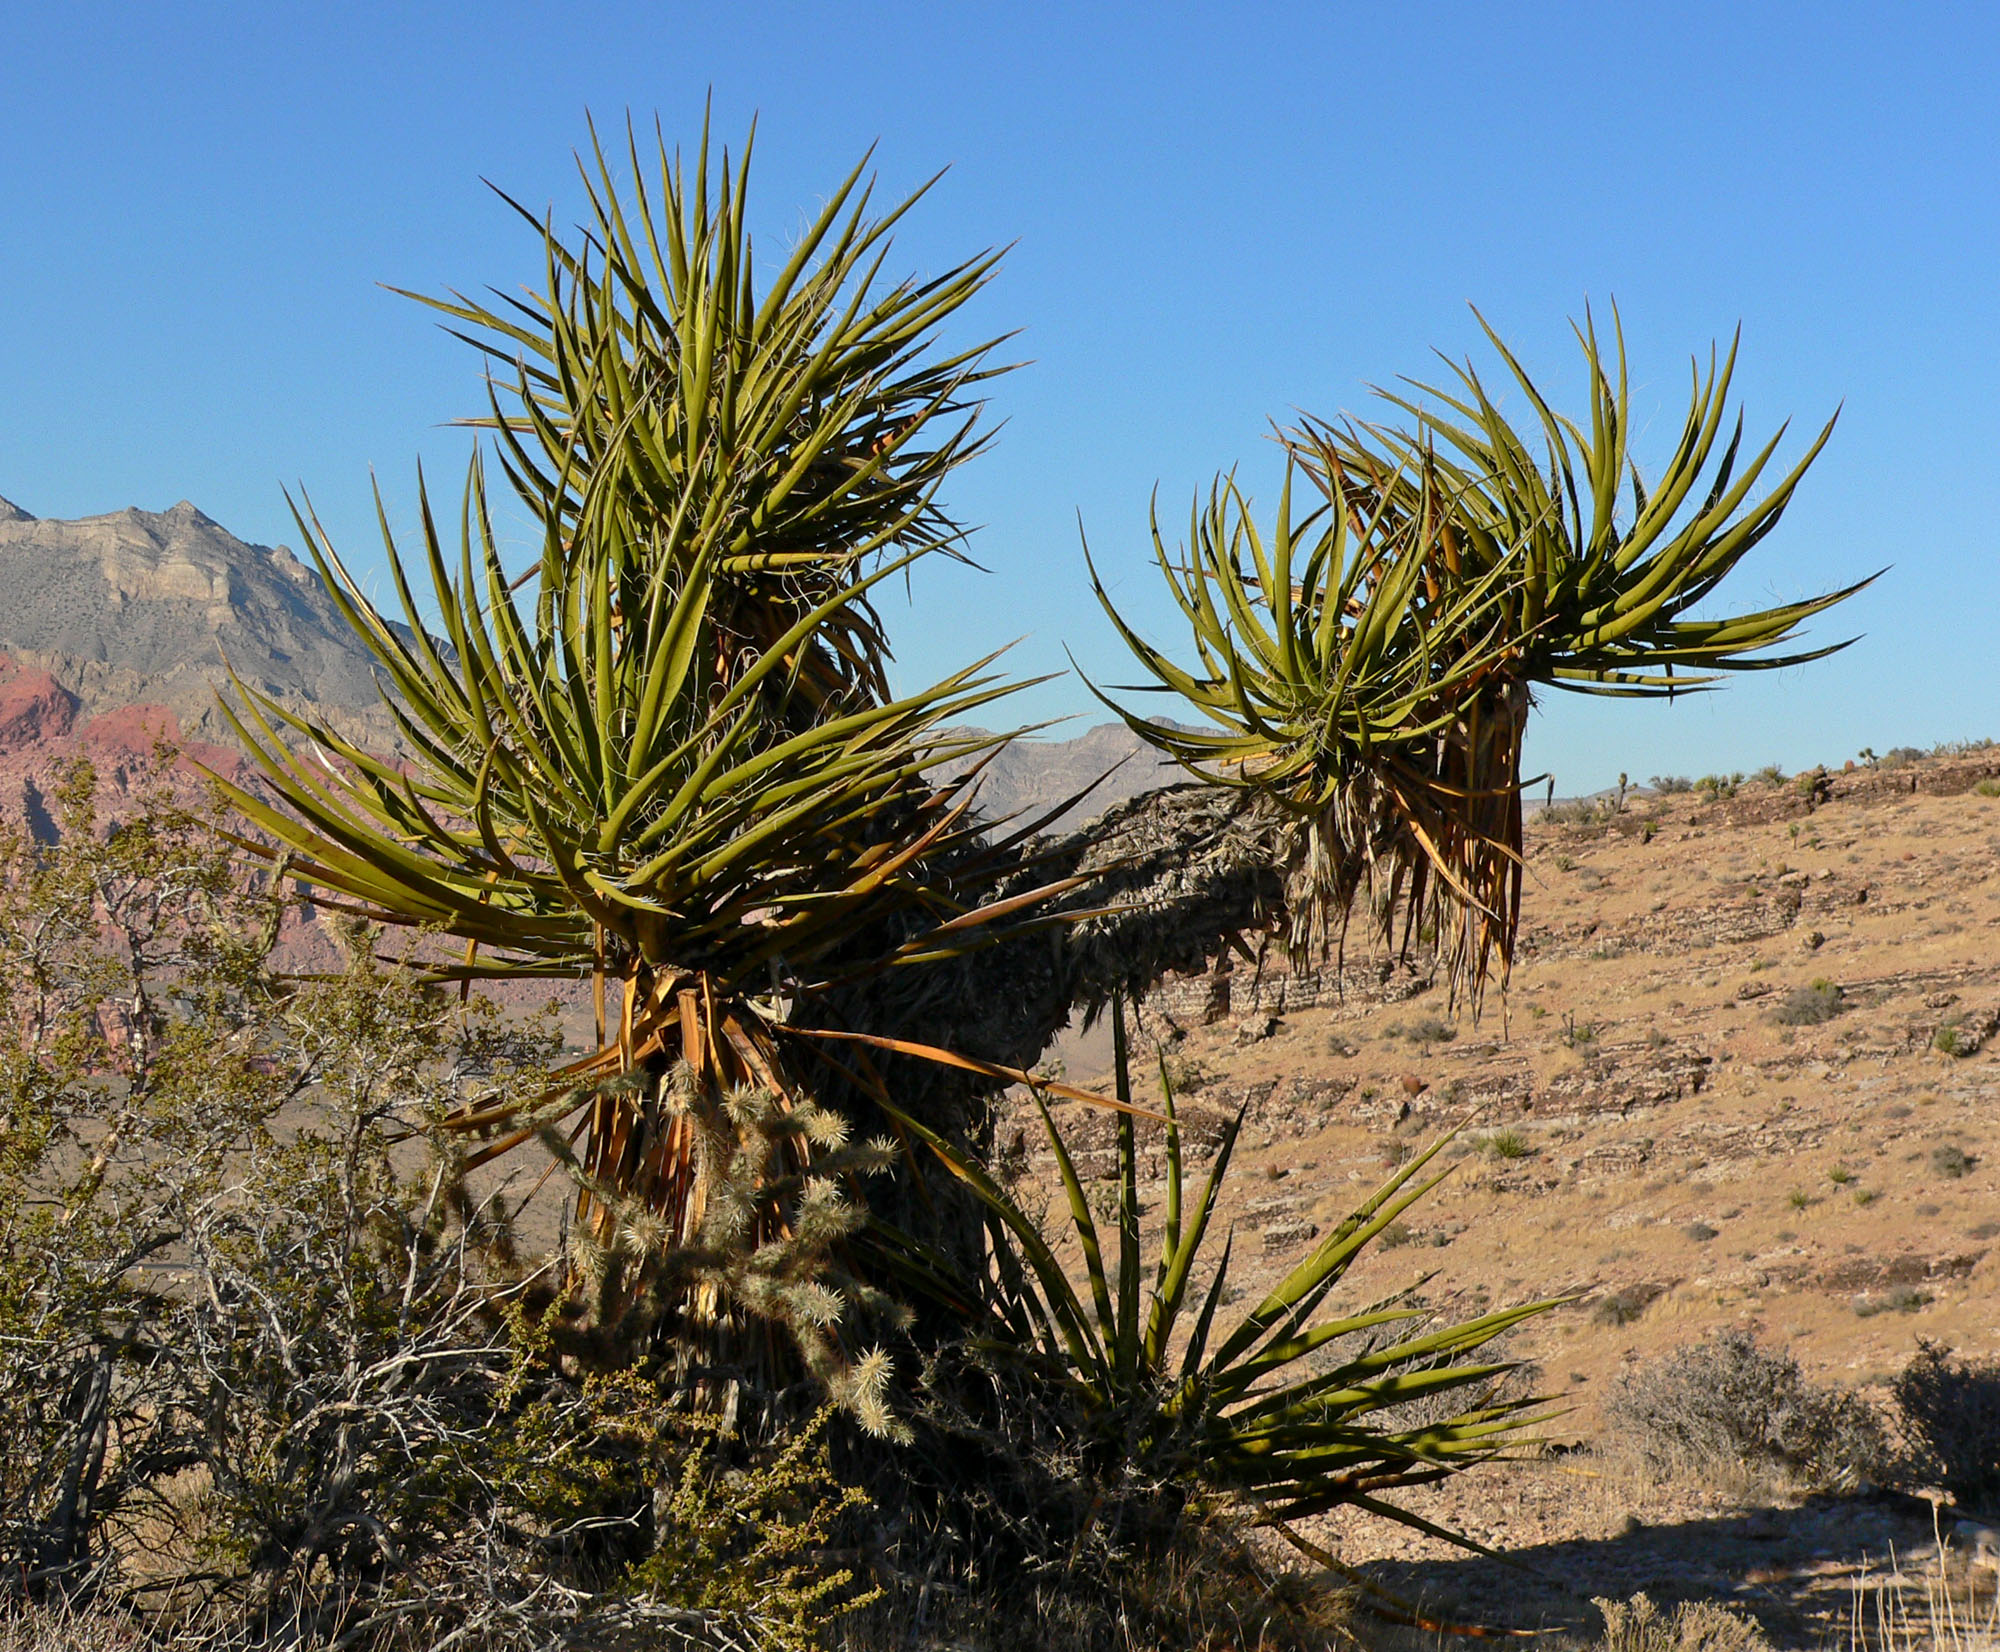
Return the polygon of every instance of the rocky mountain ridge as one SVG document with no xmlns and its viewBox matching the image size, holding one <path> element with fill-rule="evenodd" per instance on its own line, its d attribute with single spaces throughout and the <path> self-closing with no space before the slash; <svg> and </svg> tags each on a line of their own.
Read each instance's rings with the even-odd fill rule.
<svg viewBox="0 0 2000 1652">
<path fill-rule="evenodd" d="M 395 727 L 382 702 L 372 661 L 351 633 L 316 572 L 287 549 L 244 542 L 185 499 L 162 513 L 133 508 L 74 520 L 43 519 L 0 497 L 0 805 L 23 801 L 25 775 L 74 750 L 134 758 L 164 735 L 210 767 L 235 768 L 236 744 L 215 698 L 229 671 L 296 712 L 318 712 L 368 745 L 394 746 Z M 980 780 L 981 807 L 991 816 L 1030 819 L 1097 784 L 1054 825 L 1072 824 L 1178 777 L 1120 724 L 1103 724 L 1066 739 L 1023 739 L 993 756 Z"/>
<path fill-rule="evenodd" d="M 49 676 L 83 719 L 135 706 L 158 706 L 187 738 L 227 740 L 227 727 L 216 706 L 216 688 L 232 666 L 246 683 L 295 708 L 334 711 L 360 734 L 386 735 L 390 728 L 366 650 L 353 638 L 317 575 L 286 548 L 246 544 L 186 500 L 161 513 L 132 509 L 69 521 L 43 519 L 0 499 L 0 650 L 19 667 Z"/>
</svg>

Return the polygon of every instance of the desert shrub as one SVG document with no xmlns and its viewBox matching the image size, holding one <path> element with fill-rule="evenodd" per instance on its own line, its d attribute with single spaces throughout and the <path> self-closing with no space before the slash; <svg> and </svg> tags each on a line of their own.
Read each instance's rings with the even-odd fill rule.
<svg viewBox="0 0 2000 1652">
<path fill-rule="evenodd" d="M 306 1639 L 368 1625 L 421 1644 L 455 1631 L 485 1645 L 541 1645 L 554 1635 L 598 1636 L 703 1620 L 753 1631 L 759 1644 L 803 1652 L 856 1593 L 851 1571 L 820 1559 L 852 1497 L 832 1480 L 816 1424 L 753 1452 L 708 1417 L 681 1410 L 679 1372 L 655 1362 L 578 1371 L 571 1298 L 537 1299 L 480 1243 L 499 1227 L 491 1207 L 450 1208 L 448 1164 L 398 1179 L 380 1137 L 355 1129 L 309 1133 L 244 1171 L 188 1229 L 193 1306 L 161 1331 L 186 1350 L 187 1401 L 206 1410 L 199 1537 L 230 1579 L 215 1604 L 258 1618 L 278 1599 Z"/>
<path fill-rule="evenodd" d="M 1648 784 L 1652 789 L 1662 794 L 1669 795 L 1688 793 L 1694 790 L 1695 784 L 1692 778 L 1681 775 L 1655 775 L 1649 779 Z"/>
<path fill-rule="evenodd" d="M 1863 1295 L 1855 1298 L 1852 1305 L 1857 1316 L 1865 1318 L 1888 1312 L 1914 1313 L 1933 1301 L 1931 1294 L 1913 1286 L 1902 1285 L 1892 1287 L 1878 1295 Z"/>
<path fill-rule="evenodd" d="M 1728 775 L 1712 774 L 1703 776 L 1695 782 L 1694 791 L 1708 801 L 1733 799 L 1745 778 L 1739 770 Z"/>
<path fill-rule="evenodd" d="M 1977 1161 L 1958 1144 L 1944 1143 L 1932 1148 L 1928 1161 L 1933 1172 L 1949 1179 L 1957 1179 L 1966 1176 Z"/>
<path fill-rule="evenodd" d="M 1770 763 L 1756 770 L 1753 778 L 1762 783 L 1773 786 L 1782 784 L 1786 777 L 1785 772 L 1780 764 Z"/>
<path fill-rule="evenodd" d="M 1617 811 L 1613 802 L 1610 798 L 1592 797 L 1588 798 L 1566 799 L 1548 804 L 1537 813 L 1536 818 L 1546 824 L 1581 825 L 1597 825 L 1611 820 Z"/>
<path fill-rule="evenodd" d="M 1620 1327 L 1638 1321 L 1660 1293 L 1655 1287 L 1638 1286 L 1605 1293 L 1592 1306 L 1591 1317 L 1594 1324 L 1605 1327 Z"/>
<path fill-rule="evenodd" d="M 1779 1025 L 1790 1026 L 1817 1025 L 1833 1019 L 1844 1007 L 1844 991 L 1834 982 L 1821 978 L 1806 985 L 1793 988 L 1773 1011 L 1773 1018 Z"/>
<path fill-rule="evenodd" d="M 1708 1341 L 1682 1347 L 1637 1372 L 1620 1378 L 1605 1406 L 1606 1423 L 1614 1439 L 1633 1448 L 1659 1473 L 1702 1473 L 1739 1464 L 1777 1469 L 1819 1486 L 1847 1485 L 1879 1472 L 1889 1457 L 1886 1432 L 1873 1410 L 1857 1396 L 1808 1384 L 1792 1357 L 1762 1350 L 1746 1332 L 1724 1331 Z"/>
<path fill-rule="evenodd" d="M 510 1188 L 469 1189 L 461 1137 L 431 1137 L 439 1117 L 473 1097 L 545 1092 L 556 1035 L 378 965 L 366 930 L 348 929 L 349 967 L 324 979 L 280 981 L 264 967 L 278 917 L 273 888 L 241 880 L 201 817 L 159 791 L 114 831 L 97 821 L 89 772 L 80 768 L 55 792 L 58 846 L 0 836 L 0 1008 L 22 1032 L 0 1059 L 0 1605 L 7 1596 L 165 1611 L 208 1638 L 430 1646 L 449 1636 L 494 1647 L 733 1623 L 765 1645 L 804 1648 L 861 1590 L 822 1551 L 853 1498 L 832 1481 L 815 1428 L 757 1447 L 683 1415 L 688 1380 L 731 1381 L 676 1365 L 671 1337 L 598 1368 L 659 1270 L 601 1245 L 537 1264 L 518 1255 Z M 763 1338 L 811 1306 L 806 1251 L 739 1246 L 727 1259 L 682 1247 L 723 1312 L 765 1304 L 743 1331 Z M 774 1192 L 750 1106 L 714 1182 L 716 1213 Z M 803 1186 L 783 1196 L 793 1235 L 828 1214 Z"/>
<path fill-rule="evenodd" d="M 1704 1222 L 1696 1221 L 1689 1224 L 1684 1230 L 1686 1236 L 1698 1243 L 1708 1243 L 1719 1236 L 1718 1230 Z"/>
<path fill-rule="evenodd" d="M 1531 1144 L 1521 1133 L 1511 1130 L 1501 1130 L 1483 1138 L 1478 1145 L 1493 1158 L 1504 1161 L 1518 1160 L 1529 1156 L 1533 1150 Z"/>
<path fill-rule="evenodd" d="M 1767 1652 L 1770 1644 L 1754 1620 L 1713 1601 L 1686 1601 L 1675 1604 L 1671 1612 L 1663 1612 L 1642 1592 L 1625 1602 L 1602 1598 L 1592 1600 L 1604 1617 L 1605 1632 L 1591 1652 Z"/>
<path fill-rule="evenodd" d="M 1457 1036 L 1456 1028 L 1449 1022 L 1434 1016 L 1424 1016 L 1407 1023 L 1391 1023 L 1383 1029 L 1385 1037 L 1399 1037 L 1417 1046 L 1429 1046 L 1452 1042 Z"/>
<path fill-rule="evenodd" d="M 1893 769 L 1910 766 L 1923 760 L 1927 753 L 1921 748 L 1906 746 L 1898 746 L 1890 749 L 1880 760 L 1882 767 Z"/>
<path fill-rule="evenodd" d="M 944 1427 L 935 1386 L 916 1425 L 917 1445 L 898 1457 L 894 1483 L 899 1514 L 886 1553 L 890 1568 L 885 1597 L 840 1624 L 830 1644 L 855 1652 L 914 1647 L 978 1647 L 983 1652 L 1117 1652 L 1144 1646 L 1216 1652 L 1253 1645 L 1271 1652 L 1313 1652 L 1353 1641 L 1350 1599 L 1292 1572 L 1273 1572 L 1244 1523 L 1212 1509 L 1167 1508 L 1141 1488 L 1124 1498 L 1097 1482 L 1078 1483 L 1062 1446 L 1018 1411 L 981 1408 L 981 1422 L 964 1416 Z M 936 1385 L 955 1388 L 962 1373 Z"/>
<path fill-rule="evenodd" d="M 1162 1084 L 1170 1086 L 1177 1094 L 1194 1094 L 1213 1081 L 1215 1074 L 1193 1053 L 1166 1048 L 1160 1052 L 1159 1069 Z"/>
<path fill-rule="evenodd" d="M 1985 798 L 1991 798 L 2000 797 L 2000 780 L 1988 779 L 1983 779 L 1974 784 L 1973 790 L 1976 795 Z"/>
<path fill-rule="evenodd" d="M 1912 1459 L 1910 1472 L 1930 1483 L 1943 1486 L 1962 1506 L 2000 1513 L 2000 1361 L 1973 1362 L 1956 1359 L 1941 1345 L 1920 1338 L 1917 1355 L 1893 1383 L 1892 1392 Z"/>
</svg>

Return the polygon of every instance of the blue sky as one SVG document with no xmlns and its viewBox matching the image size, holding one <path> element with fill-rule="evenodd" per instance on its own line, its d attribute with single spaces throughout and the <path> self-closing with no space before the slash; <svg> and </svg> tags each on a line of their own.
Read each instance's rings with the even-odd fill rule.
<svg viewBox="0 0 2000 1652">
<path fill-rule="evenodd" d="M 536 278 L 538 247 L 479 179 L 566 215 L 587 110 L 614 124 L 629 110 L 691 141 L 710 92 L 723 136 L 760 117 L 755 189 L 764 237 L 780 243 L 871 142 L 888 192 L 950 168 L 897 241 L 903 268 L 933 271 L 991 244 L 1013 247 L 968 325 L 1018 333 L 1025 368 L 994 387 L 1002 439 L 954 489 L 987 575 L 940 568 L 889 613 L 910 682 L 1020 635 L 1022 673 L 1062 669 L 1064 644 L 1104 680 L 1126 675 L 1082 578 L 1078 517 L 1124 604 L 1167 637 L 1143 551 L 1150 492 L 1175 516 L 1216 471 L 1236 465 L 1269 500 L 1268 419 L 1364 408 L 1368 388 L 1475 346 L 1474 302 L 1560 400 L 1581 387 L 1567 318 L 1618 301 L 1632 350 L 1642 463 L 1676 428 L 1690 355 L 1744 324 L 1739 390 L 1754 432 L 1846 411 L 1783 526 L 1736 576 L 1742 603 L 1817 592 L 1889 563 L 1893 571 L 1816 634 L 1866 634 L 1845 656 L 1670 706 L 1603 706 L 1550 695 L 1529 750 L 1567 792 L 1650 774 L 1839 760 L 1858 749 L 2000 734 L 1995 486 L 2000 440 L 2000 27 L 1990 6 L 1412 4 L 1379 6 L 617 4 L 32 6 L 8 0 L 0 134 L 0 494 L 43 516 L 192 501 L 248 540 L 296 541 L 279 489 L 303 482 L 342 547 L 372 563 L 371 465 L 399 524 L 412 519 L 415 460 L 454 493 L 468 438 L 443 423 L 478 406 L 477 363 L 417 308 L 380 288 L 513 287 Z M 1022 717 L 1090 711 L 1073 680 L 1025 696 Z"/>
</svg>

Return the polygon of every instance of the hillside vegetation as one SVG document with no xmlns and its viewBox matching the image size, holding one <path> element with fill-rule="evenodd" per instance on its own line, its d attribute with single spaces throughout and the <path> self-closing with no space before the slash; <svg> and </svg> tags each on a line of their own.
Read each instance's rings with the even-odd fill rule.
<svg viewBox="0 0 2000 1652">
<path fill-rule="evenodd" d="M 188 1646 L 1225 1649 L 1321 1647 L 1362 1620 L 1459 1633 L 1461 1613 L 1596 1631 L 1567 1607 L 1465 1588 L 1424 1546 L 1555 1541 L 1499 1518 L 1555 1472 L 1687 1498 L 1936 1496 L 1968 1519 L 1990 1500 L 1990 1362 L 1902 1331 L 1969 1336 L 1987 1281 L 1979 1224 L 1932 1186 L 1990 1180 L 1978 1077 L 1999 1021 L 1959 909 L 1926 930 L 1888 892 L 1890 846 L 1963 834 L 1870 809 L 1986 807 L 1985 769 L 1907 794 L 1880 771 L 1677 783 L 1527 819 L 1522 751 L 1539 694 L 1666 699 L 1841 651 L 1802 629 L 1867 585 L 1724 612 L 1715 595 L 1776 525 L 1834 431 L 1744 440 L 1733 342 L 1696 363 L 1678 438 L 1657 477 L 1637 466 L 1619 317 L 1582 317 L 1583 405 L 1560 415 L 1504 341 L 1356 422 L 1299 416 L 1274 505 L 1218 473 L 1174 547 L 1156 514 L 1148 537 L 1184 634 L 1144 638 L 1089 576 L 1160 706 L 1043 763 L 1144 750 L 1095 819 L 1075 790 L 1016 820 L 980 800 L 1035 795 L 1011 736 L 980 727 L 1018 691 L 995 655 L 910 686 L 876 597 L 965 550 L 947 486 L 986 447 L 998 344 L 960 336 L 1001 254 L 899 279 L 888 261 L 909 200 L 881 208 L 863 162 L 821 200 L 777 258 L 752 259 L 749 150 L 679 152 L 626 136 L 579 159 L 588 210 L 574 228 L 519 207 L 540 286 L 423 298 L 484 369 L 458 498 L 419 478 L 411 530 L 382 529 L 383 582 L 295 498 L 304 565 L 233 541 L 189 507 L 49 526 L 0 510 L 6 729 L 38 753 L 0 845 L 0 1236 L 0 1605 L 28 1625 L 117 1613 Z M 1598 1611 L 1613 1642 L 1729 1644 L 1821 1631 L 1809 1598 L 1658 1609 L 1619 1581 Z M 108 707 L 107 602 L 139 671 L 182 693 L 210 643 L 230 656 L 213 708 Z M 1835 1322 L 1861 1325 L 1886 1386 L 1826 1380 Z M 1068 1075 L 1047 1045 L 1073 1022 L 1109 1027 L 1109 1068 Z M 1882 1099 L 1913 1060 L 1952 1074 L 1906 1102 Z M 1940 1549 L 1926 1622 L 1964 1593 Z M 531 523 L 524 547 L 495 528 L 495 498 Z M 1934 1020 L 1892 1022 L 1916 982 Z"/>
<path fill-rule="evenodd" d="M 1545 1431 L 1562 1456 L 1438 1488 L 1416 1505 L 1432 1519 L 1530 1561 L 1538 1582 L 1396 1527 L 1347 1517 L 1325 1522 L 1321 1540 L 1394 1590 L 1485 1620 L 1589 1625 L 1594 1595 L 1741 1599 L 1798 1645 L 1834 1635 L 1855 1597 L 1903 1568 L 1901 1594 L 1920 1600 L 1937 1539 L 1929 1503 L 1869 1493 L 1867 1487 L 1940 1485 L 1939 1463 L 1898 1470 L 1897 1380 L 1932 1346 L 2000 1374 L 2000 748 L 1975 749 L 1856 767 L 1563 805 L 1528 822 L 1528 921 L 1510 992 L 1477 1019 L 1448 1011 L 1436 980 L 1376 955 L 1351 952 L 1344 976 L 1292 973 L 1278 955 L 1170 984 L 1142 1005 L 1136 1036 L 1158 1040 L 1196 1139 L 1245 1108 L 1244 1175 L 1229 1195 L 1244 1290 L 1255 1290 L 1341 1211 L 1354 1192 L 1443 1130 L 1456 1130 L 1457 1172 L 1358 1267 L 1346 1290 L 1359 1302 L 1414 1288 L 1448 1313 L 1554 1295 L 1570 1301 L 1510 1341 L 1565 1410 Z M 1733 1444 L 1700 1463 L 1647 1461 L 1618 1398 L 1671 1354 L 1723 1334 L 1746 1334 L 1824 1389 L 1854 1396 L 1890 1430 L 1884 1457 L 1813 1478 L 1804 1465 Z M 1971 1569 L 1964 1541 L 1947 1554 L 1953 1583 L 1990 1602 L 1995 1573 Z M 1019 1109 L 1007 1119 L 1031 1180 L 1051 1174 Z M 1102 1056 L 1095 1038 L 1068 1045 L 1065 1070 L 1088 1083 Z M 1944 1518 L 2000 1515 L 1997 1483 Z M 1064 1120 L 1079 1140 L 1107 1143 L 1106 1128 L 1072 1106 Z M 1755 1400 L 1759 1428 L 1789 1403 L 1768 1391 Z M 1972 1451 L 2000 1470 L 2000 1431 Z M 1107 1169 L 1103 1145 L 1078 1159 L 1085 1174 Z"/>
</svg>

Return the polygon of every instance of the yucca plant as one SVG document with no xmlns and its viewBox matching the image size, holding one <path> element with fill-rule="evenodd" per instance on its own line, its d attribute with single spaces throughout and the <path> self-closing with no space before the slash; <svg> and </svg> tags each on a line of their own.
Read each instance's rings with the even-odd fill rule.
<svg viewBox="0 0 2000 1652">
<path fill-rule="evenodd" d="M 1524 681 L 1596 694 L 1661 698 L 1713 686 L 1722 673 L 1777 669 L 1820 659 L 1849 645 L 1846 641 L 1800 652 L 1776 653 L 1804 623 L 1865 587 L 1875 577 L 1814 598 L 1724 617 L 1691 617 L 1777 523 L 1835 428 L 1830 418 L 1793 465 L 1760 497 L 1754 495 L 1789 427 L 1784 426 L 1745 460 L 1743 414 L 1730 419 L 1728 398 L 1741 338 L 1693 369 L 1689 404 L 1673 452 L 1652 487 L 1645 483 L 1630 452 L 1628 369 L 1622 329 L 1614 314 L 1614 349 L 1608 362 L 1591 318 L 1575 328 L 1589 384 L 1588 427 L 1556 412 L 1494 329 L 1474 314 L 1533 416 L 1525 433 L 1504 415 L 1471 361 L 1453 365 L 1453 386 L 1411 385 L 1417 397 L 1381 392 L 1413 425 L 1304 423 L 1287 441 L 1308 465 L 1346 469 L 1350 487 L 1364 500 L 1384 493 L 1393 512 L 1424 508 L 1414 477 L 1452 502 L 1438 545 L 1446 577 L 1472 577 L 1503 562 L 1517 564 L 1517 577 L 1501 609 L 1520 652 L 1517 673 Z"/>
<path fill-rule="evenodd" d="M 1630 455 L 1626 363 L 1620 334 L 1613 375 L 1589 323 L 1578 330 L 1592 387 L 1588 429 L 1555 413 L 1496 334 L 1488 333 L 1535 417 L 1530 436 L 1512 426 L 1468 362 L 1454 391 L 1415 387 L 1437 407 L 1389 393 L 1412 428 L 1306 420 L 1279 435 L 1289 470 L 1269 555 L 1232 483 L 1217 486 L 1177 561 L 1154 524 L 1154 550 L 1201 663 L 1184 670 L 1119 619 L 1100 583 L 1097 594 L 1153 681 L 1141 686 L 1178 695 L 1224 731 L 1210 736 L 1116 708 L 1136 731 L 1205 779 L 1260 790 L 1297 820 L 1288 916 L 1296 960 L 1325 959 L 1365 881 L 1374 889 L 1385 934 L 1429 932 L 1450 986 L 1478 1003 L 1490 971 L 1509 972 L 1520 910 L 1522 745 L 1536 686 L 1629 696 L 1664 696 L 1710 687 L 1722 673 L 1804 663 L 1846 645 L 1778 654 L 1800 625 L 1865 586 L 1720 619 L 1692 616 L 1779 519 L 1832 425 L 1763 497 L 1752 497 L 1784 431 L 1739 466 L 1741 419 L 1718 455 L 1736 349 L 1696 379 L 1681 438 L 1657 486 L 1647 489 Z M 1290 498 L 1301 473 L 1317 492 L 1311 547 L 1297 576 Z"/>
<path fill-rule="evenodd" d="M 1070 1152 L 1039 1091 L 1035 1095 L 1064 1189 L 1081 1279 L 1064 1266 L 1055 1239 L 965 1150 L 911 1117 L 900 1120 L 986 1208 L 990 1237 L 985 1290 L 988 1350 L 1037 1357 L 1074 1397 L 1086 1436 L 1072 1443 L 1097 1470 L 1248 1504 L 1264 1522 L 1280 1525 L 1341 1506 L 1361 1508 L 1429 1531 L 1433 1526 L 1383 1496 L 1445 1477 L 1500 1453 L 1539 1417 L 1536 1401 L 1502 1393 L 1515 1362 L 1477 1356 L 1497 1338 L 1558 1303 L 1532 1302 L 1441 1327 L 1404 1297 L 1349 1312 L 1321 1313 L 1366 1247 L 1451 1172 L 1427 1172 L 1449 1137 L 1403 1165 L 1232 1326 L 1217 1322 L 1227 1296 L 1233 1238 L 1226 1238 L 1203 1283 L 1218 1201 L 1241 1128 L 1242 1113 L 1225 1129 L 1206 1183 L 1189 1203 L 1171 1084 L 1162 1070 L 1166 1177 L 1160 1230 L 1150 1263 L 1141 1233 L 1136 1123 L 1132 1110 L 1117 1114 L 1120 1182 L 1114 1245 L 1108 1247 Z M 1113 1006 L 1117 1097 L 1132 1101 L 1122 1019 Z M 1426 1421 L 1395 1412 L 1422 1400 Z"/>
<path fill-rule="evenodd" d="M 496 432 L 508 478 L 533 514 L 564 539 L 676 551 L 699 540 L 713 560 L 704 624 L 724 678 L 730 650 L 768 651 L 802 617 L 819 614 L 800 664 L 800 709 L 808 712 L 844 694 L 886 700 L 888 644 L 865 595 L 852 589 L 868 560 L 886 547 L 955 553 L 963 536 L 936 497 L 948 474 L 978 452 L 976 386 L 1006 369 L 988 364 L 992 343 L 946 353 L 935 348 L 938 328 L 991 278 L 999 256 L 990 252 L 923 282 L 880 283 L 892 229 L 929 186 L 874 218 L 865 156 L 806 226 L 767 285 L 757 283 L 747 222 L 751 136 L 737 165 L 712 169 L 706 126 L 691 174 L 658 143 L 659 199 L 640 187 L 628 214 L 594 131 L 591 165 L 582 169 L 591 217 L 575 247 L 503 194 L 545 241 L 546 291 L 484 301 L 406 294 L 447 314 L 489 362 L 489 415 L 465 422 Z M 633 176 L 643 175 L 636 137 L 628 126 L 626 151 Z"/>
<path fill-rule="evenodd" d="M 1512 572 L 1505 564 L 1443 587 L 1431 575 L 1432 547 L 1444 519 L 1444 501 L 1425 499 L 1417 510 L 1397 513 L 1400 500 L 1351 498 L 1340 472 L 1289 461 L 1273 530 L 1262 535 L 1234 478 L 1220 479 L 1191 514 L 1184 563 L 1170 554 L 1155 510 L 1151 522 L 1154 556 L 1199 656 L 1199 668 L 1185 671 L 1123 621 L 1091 568 L 1100 602 L 1155 684 L 1198 708 L 1219 733 L 1143 717 L 1100 695 L 1136 732 L 1208 781 L 1255 790 L 1278 804 L 1293 823 L 1287 881 L 1288 941 L 1301 962 L 1338 951 L 1356 895 L 1365 882 L 1383 881 L 1385 928 L 1401 913 L 1405 944 L 1427 919 L 1435 930 L 1445 909 L 1482 913 L 1505 898 L 1478 855 L 1477 818 L 1435 758 L 1493 677 L 1498 601 Z M 1300 478 L 1319 496 L 1301 515 L 1293 507 Z"/>
<path fill-rule="evenodd" d="M 857 173 L 828 202 L 767 288 L 754 282 L 746 224 L 747 158 L 712 185 L 706 137 L 691 179 L 661 145 L 658 184 L 623 207 L 601 152 L 586 177 L 593 217 L 572 245 L 543 228 L 548 290 L 494 310 L 447 302 L 492 357 L 515 351 L 514 404 L 493 382 L 492 415 L 510 480 L 542 530 L 538 561 L 520 575 L 504 567 L 476 458 L 451 550 L 420 486 L 420 545 L 407 557 L 382 525 L 401 623 L 372 604 L 308 508 L 298 514 L 308 548 L 335 601 L 380 668 L 406 749 L 375 753 L 237 681 L 226 710 L 272 795 L 223 786 L 262 839 L 245 845 L 285 865 L 334 908 L 464 943 L 431 970 L 436 978 L 591 978 L 597 989 L 599 1044 L 540 1105 L 496 1104 L 449 1121 L 484 1138 L 473 1166 L 541 1132 L 561 1131 L 580 1168 L 579 1230 L 602 1248 L 618 1242 L 622 1211 L 641 1210 L 659 1247 L 694 1244 L 708 1203 L 697 1118 L 748 1092 L 792 1106 L 804 1093 L 775 1033 L 829 979 L 966 947 L 1025 917 L 1033 894 L 982 907 L 982 845 L 968 818 L 972 777 L 934 786 L 927 771 L 997 742 L 946 732 L 1010 689 L 980 662 L 914 694 L 892 695 L 872 590 L 955 540 L 937 488 L 969 453 L 983 350 L 939 355 L 936 329 L 985 282 L 990 256 L 920 285 L 879 281 L 894 213 L 873 219 Z M 799 1171 L 811 1143 L 793 1134 L 786 1171 Z M 777 1238 L 768 1210 L 744 1244 Z"/>
</svg>

